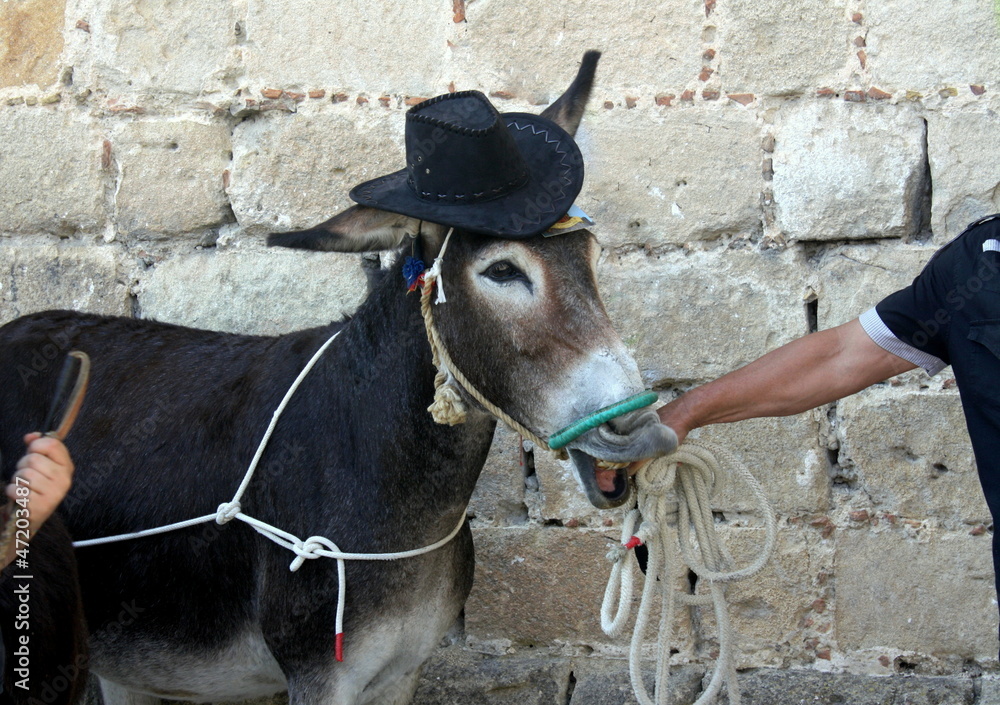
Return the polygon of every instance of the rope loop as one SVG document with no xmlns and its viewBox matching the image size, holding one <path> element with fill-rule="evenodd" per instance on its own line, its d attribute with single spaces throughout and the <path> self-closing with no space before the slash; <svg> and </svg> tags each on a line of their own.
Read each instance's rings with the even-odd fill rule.
<svg viewBox="0 0 1000 705">
<path fill-rule="evenodd" d="M 625 546 L 634 537 L 641 539 L 648 549 L 647 571 L 630 644 L 630 677 L 639 705 L 665 705 L 670 702 L 669 673 L 672 631 L 676 606 L 713 605 L 718 630 L 720 650 L 710 684 L 693 705 L 706 705 L 714 700 L 725 681 L 730 705 L 739 705 L 740 699 L 733 656 L 734 639 L 725 594 L 726 584 L 751 577 L 762 569 L 772 554 L 776 539 L 775 515 L 760 484 L 737 458 L 723 449 L 689 440 L 671 455 L 647 464 L 636 473 L 637 506 L 628 511 L 622 523 L 622 543 L 607 552 L 613 563 L 601 610 L 601 628 L 612 638 L 621 634 L 629 617 L 636 563 Z M 710 502 L 724 476 L 722 466 L 743 478 L 757 501 L 765 526 L 765 539 L 758 558 L 749 566 L 732 570 L 733 558 L 717 536 Z M 640 657 L 653 601 L 660 602 L 654 697 L 643 684 Z M 692 595 L 678 591 L 686 568 L 691 569 L 708 587 L 708 594 Z"/>
<path fill-rule="evenodd" d="M 241 512 L 241 505 L 239 501 L 223 502 L 218 506 L 215 520 L 219 525 L 223 525 L 236 518 Z"/>
<path fill-rule="evenodd" d="M 290 571 L 295 572 L 304 564 L 305 560 L 317 559 L 323 556 L 323 551 L 332 552 L 339 552 L 339 548 L 328 539 L 321 536 L 312 536 L 303 540 L 296 540 L 290 548 L 296 555 L 290 566 Z"/>
</svg>

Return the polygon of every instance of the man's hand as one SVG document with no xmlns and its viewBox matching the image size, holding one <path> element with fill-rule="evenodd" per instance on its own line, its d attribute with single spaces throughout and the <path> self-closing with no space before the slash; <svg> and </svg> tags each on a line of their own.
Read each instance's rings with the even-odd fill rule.
<svg viewBox="0 0 1000 705">
<path fill-rule="evenodd" d="M 15 479 L 6 487 L 6 495 L 12 499 L 18 499 L 17 491 L 18 487 L 28 487 L 28 507 L 31 532 L 37 530 L 52 514 L 66 495 L 71 485 L 74 466 L 66 446 L 59 440 L 43 436 L 39 433 L 32 433 L 23 437 L 28 450 L 18 463 L 14 478 L 20 478 L 20 483 Z"/>
</svg>

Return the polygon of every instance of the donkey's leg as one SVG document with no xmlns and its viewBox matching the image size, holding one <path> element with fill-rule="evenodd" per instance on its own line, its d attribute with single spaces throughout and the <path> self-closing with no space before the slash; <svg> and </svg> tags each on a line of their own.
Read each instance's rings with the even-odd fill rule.
<svg viewBox="0 0 1000 705">
<path fill-rule="evenodd" d="M 419 682 L 420 669 L 416 669 L 394 681 L 383 683 L 368 689 L 362 694 L 361 705 L 406 705 L 411 702 Z"/>
<path fill-rule="evenodd" d="M 157 697 L 132 691 L 127 689 L 116 683 L 100 678 L 100 683 L 103 701 L 103 705 L 161 705 L 161 699 Z"/>
<path fill-rule="evenodd" d="M 379 672 L 372 675 L 369 670 L 345 672 L 339 665 L 326 673 L 289 678 L 289 705 L 318 705 L 322 704 L 351 705 L 406 705 L 411 702 L 419 681 L 420 669 L 416 669 L 402 676 L 392 673 Z"/>
<path fill-rule="evenodd" d="M 321 676 L 309 676 L 301 678 L 290 678 L 288 692 L 289 705 L 359 705 L 360 689 L 356 684 L 328 680 Z"/>
</svg>

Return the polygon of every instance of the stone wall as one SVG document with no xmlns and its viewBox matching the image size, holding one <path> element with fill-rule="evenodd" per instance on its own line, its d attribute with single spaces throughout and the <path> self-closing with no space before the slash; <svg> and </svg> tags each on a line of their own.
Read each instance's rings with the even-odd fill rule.
<svg viewBox="0 0 1000 705">
<path fill-rule="evenodd" d="M 977 217 L 1000 210 L 1000 84 L 1000 7 L 990 0 L 665 0 L 661 2 L 446 0 L 375 3 L 358 0 L 3 0 L 0 17 L 0 322 L 53 306 L 157 319 L 228 331 L 279 333 L 337 318 L 357 307 L 365 288 L 360 256 L 264 251 L 263 234 L 312 225 L 346 207 L 351 185 L 402 166 L 403 112 L 418 100 L 454 89 L 481 88 L 503 110 L 539 111 L 566 87 L 585 48 L 603 49 L 597 84 L 578 139 L 587 160 L 587 180 L 578 204 L 596 219 L 604 300 L 649 383 L 664 399 L 739 366 L 800 335 L 846 322 L 913 277 L 934 251 Z M 912 372 L 831 406 L 788 419 L 752 421 L 696 434 L 737 451 L 763 482 L 780 519 L 777 554 L 763 573 L 730 591 L 740 640 L 739 667 L 866 675 L 917 674 L 958 678 L 960 696 L 904 702 L 984 702 L 991 691 L 968 677 L 997 669 L 997 617 L 989 550 L 993 527 L 982 499 L 953 377 L 948 369 L 933 378 Z M 422 702 L 626 702 L 624 640 L 605 637 L 598 625 L 608 537 L 617 535 L 620 514 L 595 511 L 583 500 L 566 465 L 537 453 L 526 477 L 513 436 L 501 430 L 473 504 L 479 576 L 453 644 L 435 661 L 421 692 Z M 734 483 L 717 496 L 718 527 L 738 557 L 751 557 L 762 531 L 746 492 Z M 700 677 L 716 648 L 711 615 L 692 610 L 674 660 Z M 460 697 L 439 689 L 476 673 L 484 679 Z M 782 703 L 779 689 L 759 701 Z"/>
</svg>

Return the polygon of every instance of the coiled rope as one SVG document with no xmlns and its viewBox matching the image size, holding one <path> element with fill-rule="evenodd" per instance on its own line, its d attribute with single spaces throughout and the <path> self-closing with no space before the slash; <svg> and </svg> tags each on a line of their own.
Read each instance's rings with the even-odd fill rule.
<svg viewBox="0 0 1000 705">
<path fill-rule="evenodd" d="M 676 605 L 713 605 L 718 630 L 719 652 L 710 684 L 693 705 L 705 705 L 714 699 L 725 681 L 730 705 L 739 705 L 740 697 L 733 655 L 734 634 L 730 622 L 725 585 L 748 578 L 761 571 L 773 552 L 776 536 L 776 523 L 773 510 L 759 482 L 737 458 L 724 449 L 689 440 L 671 455 L 647 464 L 635 475 L 638 492 L 637 506 L 626 513 L 623 524 L 622 543 L 607 554 L 613 565 L 601 609 L 601 627 L 610 637 L 620 636 L 629 620 L 636 560 L 628 560 L 635 546 L 645 544 L 648 548 L 648 566 L 629 650 L 630 679 L 639 705 L 666 705 L 669 701 L 669 663 Z M 722 467 L 739 475 L 753 493 L 764 521 L 765 539 L 758 558 L 746 567 L 733 569 L 734 560 L 716 533 L 710 500 L 722 477 Z M 640 656 L 652 606 L 659 588 L 660 618 L 657 641 L 654 697 L 650 695 L 643 684 Z M 707 595 L 690 594 L 677 590 L 685 565 L 710 587 Z"/>
</svg>

